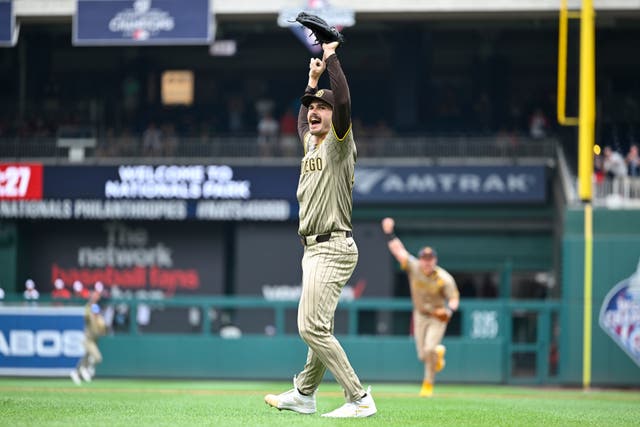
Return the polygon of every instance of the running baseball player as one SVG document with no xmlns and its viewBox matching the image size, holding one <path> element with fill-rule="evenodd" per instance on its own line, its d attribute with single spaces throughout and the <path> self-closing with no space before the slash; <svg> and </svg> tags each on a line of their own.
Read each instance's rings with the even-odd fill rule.
<svg viewBox="0 0 640 427">
<path fill-rule="evenodd" d="M 417 355 L 420 360 L 424 362 L 424 376 L 420 396 L 430 398 L 433 394 L 433 387 L 436 373 L 442 370 L 445 365 L 445 347 L 441 342 L 452 314 L 459 306 L 459 293 L 454 279 L 446 270 L 437 265 L 437 253 L 433 248 L 426 246 L 420 252 L 417 259 L 407 251 L 399 238 L 394 234 L 395 222 L 392 218 L 385 218 L 382 222 L 382 228 L 388 240 L 388 246 L 390 251 L 408 275 L 413 306 L 413 324 Z"/>
<path fill-rule="evenodd" d="M 100 312 L 100 306 L 98 305 L 101 295 L 99 291 L 93 291 L 90 296 L 85 308 L 84 321 L 85 319 L 85 335 L 84 342 L 85 354 L 79 361 L 77 367 L 70 374 L 71 378 L 76 385 L 80 385 L 82 381 L 91 382 L 95 370 L 95 365 L 102 363 L 102 355 L 97 345 L 98 338 L 106 333 L 106 326 L 103 318 Z"/>
<path fill-rule="evenodd" d="M 342 289 L 352 275 L 358 259 L 358 250 L 352 234 L 352 192 L 356 154 L 356 149 L 351 127 L 351 110 L 349 88 L 336 53 L 339 42 L 322 43 L 323 60 L 312 58 L 309 64 L 308 85 L 303 96 L 298 118 L 298 131 L 304 146 L 305 155 L 302 160 L 297 195 L 299 203 L 299 234 L 304 245 L 302 291 L 299 303 L 297 322 L 300 336 L 309 347 L 307 360 L 303 370 L 293 379 L 293 389 L 278 395 L 265 395 L 266 403 L 276 408 L 307 414 L 316 413 L 316 391 L 328 367 L 344 391 L 346 403 L 332 412 L 323 414 L 324 417 L 341 418 L 368 417 L 378 412 L 369 389 L 364 390 L 342 347 L 333 334 L 335 312 Z M 319 78 L 327 69 L 332 90 L 317 89 Z"/>
</svg>

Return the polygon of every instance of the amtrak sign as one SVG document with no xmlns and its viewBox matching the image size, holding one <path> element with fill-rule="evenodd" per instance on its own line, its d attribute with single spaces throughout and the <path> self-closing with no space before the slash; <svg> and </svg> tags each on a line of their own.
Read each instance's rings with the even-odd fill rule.
<svg viewBox="0 0 640 427">
<path fill-rule="evenodd" d="M 353 196 L 354 202 L 389 203 L 470 203 L 523 202 L 540 203 L 546 200 L 546 187 L 545 168 L 541 166 L 522 166 L 514 167 L 508 166 L 446 167 L 433 166 L 435 167 L 372 167 L 356 168 Z"/>
</svg>

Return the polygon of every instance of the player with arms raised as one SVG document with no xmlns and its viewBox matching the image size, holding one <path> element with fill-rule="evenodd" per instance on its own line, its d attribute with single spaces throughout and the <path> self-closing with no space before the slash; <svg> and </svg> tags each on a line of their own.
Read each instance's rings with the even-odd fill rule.
<svg viewBox="0 0 640 427">
<path fill-rule="evenodd" d="M 335 312 L 342 289 L 352 275 L 358 259 L 358 250 L 352 234 L 352 192 L 356 153 L 355 141 L 351 131 L 350 95 L 346 79 L 335 51 L 340 42 L 323 43 L 323 59 L 311 58 L 309 65 L 308 85 L 304 94 L 298 120 L 299 135 L 304 145 L 305 156 L 302 160 L 297 195 L 300 207 L 299 216 L 299 234 L 304 245 L 302 291 L 298 308 L 298 332 L 309 348 L 307 360 L 303 370 L 294 379 L 294 389 L 278 395 L 267 395 L 264 400 L 273 407 L 308 414 L 316 412 L 316 392 L 327 367 L 344 390 L 346 404 L 322 416 L 336 418 L 367 417 L 376 413 L 377 409 L 369 390 L 364 390 L 342 347 L 333 334 Z M 332 90 L 317 89 L 319 78 L 327 69 Z"/>
</svg>

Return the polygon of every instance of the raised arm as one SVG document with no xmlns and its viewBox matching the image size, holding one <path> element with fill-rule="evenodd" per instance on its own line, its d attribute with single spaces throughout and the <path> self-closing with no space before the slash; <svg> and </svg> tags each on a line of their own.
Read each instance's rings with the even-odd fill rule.
<svg viewBox="0 0 640 427">
<path fill-rule="evenodd" d="M 388 241 L 388 247 L 390 251 L 403 268 L 405 268 L 407 264 L 409 258 L 409 254 L 400 239 L 396 236 L 394 232 L 395 222 L 393 218 L 387 217 L 382 220 L 382 228 L 384 233 L 387 237 Z"/>
<path fill-rule="evenodd" d="M 317 92 L 318 88 L 318 84 L 320 77 L 326 68 L 325 62 L 316 58 L 310 58 L 309 68 L 308 81 L 305 91 L 305 94 L 313 94 Z M 307 116 L 307 107 L 301 104 L 298 116 L 298 133 L 301 140 L 304 144 L 304 137 L 309 130 L 309 126 Z"/>
<path fill-rule="evenodd" d="M 343 139 L 350 127 L 351 123 L 351 111 L 350 94 L 348 84 L 340 63 L 336 54 L 336 50 L 339 45 L 338 41 L 330 43 L 323 44 L 323 61 L 325 62 L 329 77 L 331 89 L 334 96 L 334 109 L 332 117 L 332 124 L 338 138 Z"/>
</svg>

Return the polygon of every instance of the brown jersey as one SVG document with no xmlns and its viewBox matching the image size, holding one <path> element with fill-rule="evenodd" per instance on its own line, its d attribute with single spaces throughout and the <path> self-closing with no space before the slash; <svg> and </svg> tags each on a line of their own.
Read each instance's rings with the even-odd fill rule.
<svg viewBox="0 0 640 427">
<path fill-rule="evenodd" d="M 337 56 L 332 54 L 326 60 L 326 67 L 335 100 L 333 108 L 331 129 L 319 145 L 313 144 L 307 120 L 307 108 L 302 104 L 298 117 L 298 131 L 304 147 L 305 155 L 302 160 L 297 195 L 300 208 L 299 213 L 299 235 L 306 236 L 329 233 L 335 231 L 352 231 L 352 194 L 355 163 L 357 158 L 355 143 L 351 128 L 351 112 L 349 88 Z M 307 87 L 305 93 L 318 93 L 316 88 Z"/>
<path fill-rule="evenodd" d="M 351 219 L 352 211 L 352 193 L 354 172 L 356 157 L 356 148 L 352 133 L 349 130 L 343 139 L 338 139 L 333 127 L 319 146 L 313 146 L 310 140 L 311 134 L 307 134 L 305 141 L 305 155 L 302 160 L 297 193 L 297 198 L 300 206 L 299 217 L 299 234 L 303 236 L 327 233 L 333 231 L 347 231 L 352 229 Z"/>
<path fill-rule="evenodd" d="M 88 340 L 95 341 L 101 336 L 105 334 L 106 328 L 104 320 L 100 314 L 94 314 L 92 311 L 92 303 L 85 304 L 84 322 L 85 320 L 85 336 Z"/>
<path fill-rule="evenodd" d="M 411 295 L 414 306 L 418 311 L 425 313 L 430 313 L 436 308 L 445 306 L 447 299 L 460 297 L 454 278 L 443 268 L 436 266 L 431 274 L 427 275 L 421 269 L 419 260 L 410 255 L 407 261 L 402 267 L 408 274 L 411 291 Z"/>
</svg>

